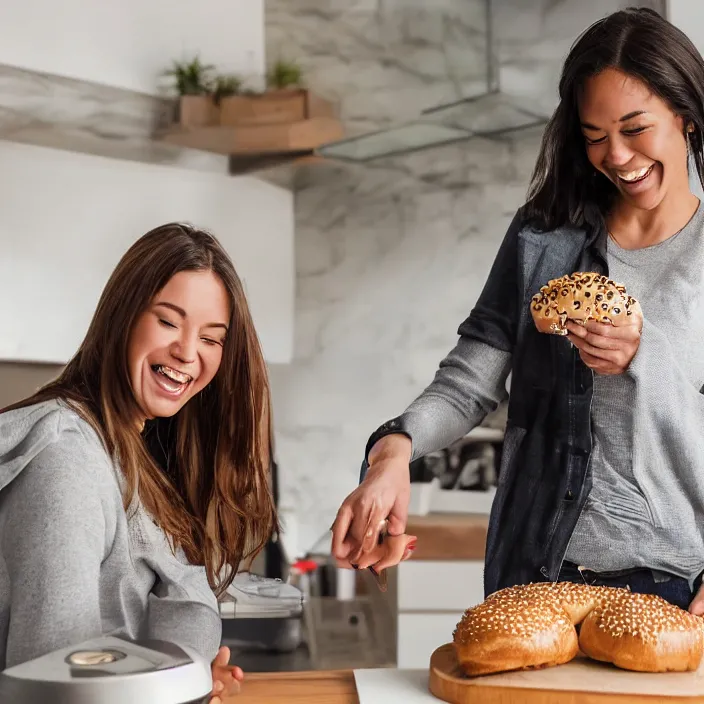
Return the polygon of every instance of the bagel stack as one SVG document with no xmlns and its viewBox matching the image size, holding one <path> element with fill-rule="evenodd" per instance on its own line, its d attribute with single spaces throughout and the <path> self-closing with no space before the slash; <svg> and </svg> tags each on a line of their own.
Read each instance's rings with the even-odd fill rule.
<svg viewBox="0 0 704 704">
<path fill-rule="evenodd" d="M 566 663 L 573 659 L 580 650 L 587 656 L 628 670 L 650 672 L 697 670 L 704 654 L 704 621 L 654 595 L 635 594 L 627 590 L 567 582 L 544 582 L 505 588 L 491 595 L 480 604 L 467 610 L 453 632 L 453 644 L 458 664 L 465 675 L 472 676 L 515 670 L 543 668 Z"/>
</svg>

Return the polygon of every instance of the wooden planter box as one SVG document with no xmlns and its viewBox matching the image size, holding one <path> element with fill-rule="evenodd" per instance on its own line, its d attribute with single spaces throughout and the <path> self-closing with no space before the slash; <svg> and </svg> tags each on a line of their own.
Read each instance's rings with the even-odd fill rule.
<svg viewBox="0 0 704 704">
<path fill-rule="evenodd" d="M 217 124 L 217 108 L 211 96 L 201 95 L 184 95 L 179 98 L 177 105 L 177 110 L 176 121 L 181 127 L 188 128 L 193 128 L 209 126 Z"/>
<path fill-rule="evenodd" d="M 221 99 L 219 106 L 206 96 L 183 96 L 178 103 L 177 120 L 169 126 L 156 131 L 160 139 L 180 147 L 222 154 L 230 157 L 230 173 L 246 173 L 273 165 L 315 158 L 314 151 L 319 145 L 344 138 L 344 130 L 333 103 L 307 90 L 273 91 L 254 96 L 233 96 Z"/>
<path fill-rule="evenodd" d="M 268 91 L 259 95 L 247 96 L 241 95 L 225 97 L 220 102 L 219 125 L 234 127 L 239 126 L 293 123 L 317 117 L 334 117 L 334 109 L 331 103 L 305 89 L 285 89 Z"/>
</svg>

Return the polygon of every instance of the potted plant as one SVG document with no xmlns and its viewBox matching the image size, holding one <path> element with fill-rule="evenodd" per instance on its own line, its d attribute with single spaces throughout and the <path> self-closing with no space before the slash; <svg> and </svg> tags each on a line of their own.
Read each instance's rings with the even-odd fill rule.
<svg viewBox="0 0 704 704">
<path fill-rule="evenodd" d="M 259 94 L 251 91 L 245 94 L 227 96 L 220 102 L 220 124 L 230 126 L 235 126 L 289 123 L 300 121 L 310 116 L 308 93 L 303 87 L 303 73 L 301 68 L 296 62 L 280 59 L 272 67 L 267 76 L 267 89 Z"/>
<path fill-rule="evenodd" d="M 171 68 L 165 73 L 175 80 L 175 89 L 179 96 L 176 121 L 183 127 L 190 128 L 211 125 L 217 123 L 217 117 L 213 92 L 212 65 L 203 64 L 197 55 L 192 60 L 182 62 L 174 61 Z"/>
<path fill-rule="evenodd" d="M 234 96 L 240 93 L 242 88 L 242 79 L 238 76 L 234 74 L 216 75 L 213 84 L 213 96 L 216 105 L 220 106 L 223 100 L 228 97 Z"/>
<path fill-rule="evenodd" d="M 280 59 L 275 62 L 267 76 L 267 84 L 269 88 L 277 91 L 297 89 L 301 89 L 303 74 L 301 67 L 296 62 Z"/>
</svg>

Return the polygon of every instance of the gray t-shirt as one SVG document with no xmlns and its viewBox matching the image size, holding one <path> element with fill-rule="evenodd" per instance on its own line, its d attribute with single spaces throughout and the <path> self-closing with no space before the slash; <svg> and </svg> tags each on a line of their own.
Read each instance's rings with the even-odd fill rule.
<svg viewBox="0 0 704 704">
<path fill-rule="evenodd" d="M 704 292 L 704 206 L 700 205 L 694 216 L 681 231 L 659 244 L 636 250 L 623 250 L 609 237 L 607 255 L 610 278 L 625 285 L 630 294 L 640 300 L 646 323 L 641 341 L 645 359 L 654 357 L 666 368 L 677 367 L 676 373 L 661 374 L 657 365 L 642 363 L 639 375 L 629 371 L 615 377 L 595 374 L 592 407 L 593 448 L 590 463 L 593 486 L 570 543 L 565 559 L 598 571 L 646 567 L 692 579 L 704 566 L 704 523 L 696 530 L 679 520 L 702 504 L 701 483 L 691 478 L 692 468 L 680 451 L 682 442 L 694 443 L 696 438 L 679 437 L 667 427 L 684 427 L 700 414 L 700 409 L 688 400 L 704 386 L 704 318 L 701 314 Z M 636 384 L 646 384 L 650 404 L 661 402 L 662 408 L 675 408 L 682 418 L 668 417 L 668 424 L 657 423 L 649 428 L 648 454 L 660 453 L 660 457 L 650 457 L 647 464 L 659 466 L 656 492 L 644 489 L 645 472 L 644 451 L 637 455 L 634 451 L 638 436 L 633 424 L 637 398 Z M 641 355 L 640 349 L 632 367 Z"/>
<path fill-rule="evenodd" d="M 121 471 L 113 463 L 92 427 L 60 401 L 50 401 L 0 415 L 0 670 L 58 649 L 103 635 L 161 639 L 191 648 L 209 661 L 215 656 L 221 640 L 221 623 L 217 603 L 203 567 L 189 564 L 181 550 L 173 552 L 164 533 L 138 503 L 128 514 L 123 508 Z"/>
</svg>

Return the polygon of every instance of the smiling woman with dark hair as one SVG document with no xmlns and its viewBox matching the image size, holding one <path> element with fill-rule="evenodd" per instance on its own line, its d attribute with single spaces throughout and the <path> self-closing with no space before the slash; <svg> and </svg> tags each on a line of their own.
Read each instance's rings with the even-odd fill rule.
<svg viewBox="0 0 704 704">
<path fill-rule="evenodd" d="M 564 64 L 559 87 L 559 103 L 545 131 L 528 198 L 510 226 L 476 306 L 460 327 L 458 344 L 443 361 L 431 385 L 399 416 L 382 425 L 368 440 L 360 485 L 343 502 L 333 528 L 333 551 L 341 563 L 366 567 L 374 562 L 368 557 L 384 518 L 390 534 L 404 533 L 409 496 L 409 461 L 450 444 L 473 428 L 505 397 L 506 379 L 511 372 L 508 418 L 498 487 L 491 513 L 485 559 L 485 593 L 514 584 L 545 580 L 581 580 L 655 593 L 700 615 L 704 610 L 704 444 L 704 207 L 690 189 L 690 164 L 701 183 L 704 179 L 704 60 L 687 36 L 652 10 L 628 8 L 596 22 L 574 44 Z M 617 325 L 567 322 L 567 337 L 539 333 L 530 313 L 531 298 L 544 284 L 575 272 L 595 272 L 624 285 L 643 310 Z"/>
<path fill-rule="evenodd" d="M 216 597 L 229 586 L 242 560 L 259 552 L 278 524 L 269 483 L 270 403 L 266 367 L 240 280 L 225 250 L 210 233 L 174 222 L 146 233 L 125 253 L 106 285 L 82 345 L 59 377 L 32 396 L 0 412 L 0 669 L 38 657 L 48 652 L 101 635 L 159 639 L 187 646 L 213 662 L 214 696 L 236 688 L 243 672 L 228 666 L 229 651 L 220 648 L 221 624 Z M 163 467 L 150 454 L 144 428 L 162 419 L 170 419 Z"/>
<path fill-rule="evenodd" d="M 638 181 L 637 192 L 647 191 L 650 202 L 638 199 L 638 210 L 653 211 L 666 194 L 694 202 L 687 183 L 687 151 L 691 154 L 698 178 L 704 177 L 704 69 L 701 55 L 682 32 L 650 9 L 622 11 L 594 24 L 576 42 L 565 62 L 559 85 L 560 102 L 545 131 L 524 214 L 544 229 L 552 229 L 568 224 L 597 228 L 619 212 L 633 212 L 633 208 L 619 206 L 619 196 L 633 194 L 633 188 L 624 190 L 627 175 L 635 179 L 636 167 L 654 167 L 650 182 Z M 609 134 L 615 131 L 638 157 L 637 162 L 627 153 L 609 155 Z M 624 167 L 632 170 L 631 174 L 624 173 Z"/>
</svg>

